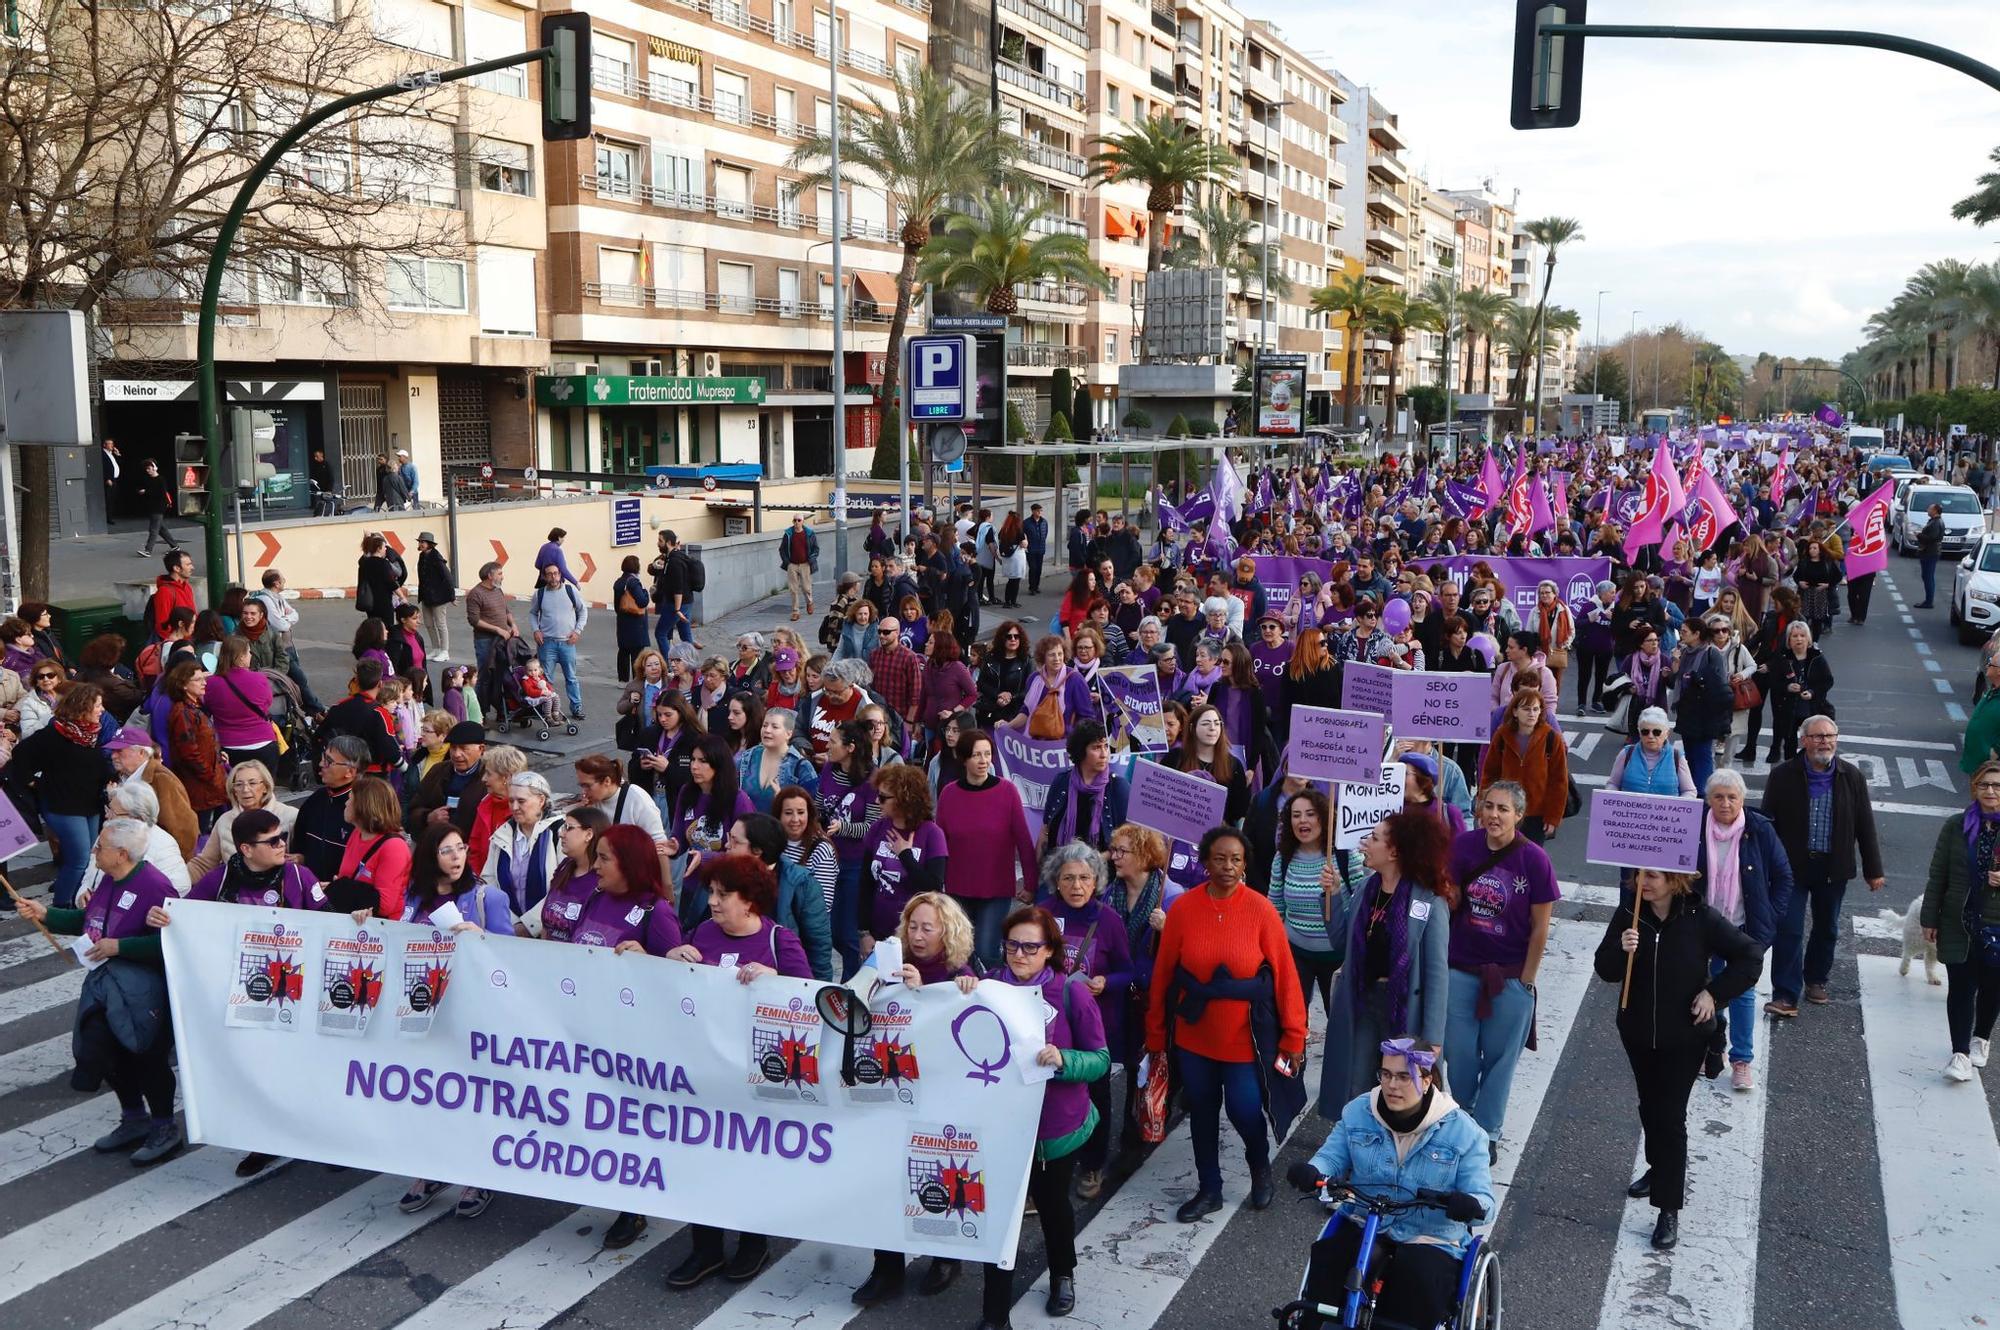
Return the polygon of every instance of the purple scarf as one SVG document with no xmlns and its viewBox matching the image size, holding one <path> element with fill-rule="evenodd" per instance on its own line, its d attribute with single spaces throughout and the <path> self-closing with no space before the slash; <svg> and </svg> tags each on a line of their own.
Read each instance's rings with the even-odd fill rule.
<svg viewBox="0 0 2000 1330">
<path fill-rule="evenodd" d="M 1831 795 L 1836 763 L 1830 763 L 1824 771 L 1815 768 L 1810 761 L 1803 762 L 1809 799 Z"/>
<path fill-rule="evenodd" d="M 1398 1030 L 1405 1028 L 1408 1010 L 1409 976 L 1413 958 L 1409 947 L 1408 924 L 1412 882 L 1402 878 L 1387 904 L 1385 922 L 1387 927 L 1390 953 L 1390 973 L 1388 977 L 1388 993 L 1387 1028 Z M 1372 875 L 1366 885 L 1360 909 L 1356 913 L 1355 936 L 1350 942 L 1350 955 L 1361 955 L 1366 948 L 1367 918 L 1380 898 L 1381 882 L 1379 875 Z"/>
<path fill-rule="evenodd" d="M 1088 790 L 1094 798 L 1093 818 L 1101 822 L 1105 808 L 1105 798 L 1111 773 L 1109 762 L 1094 780 L 1086 782 L 1081 777 L 1080 769 L 1071 768 L 1064 811 L 1058 826 L 1056 845 L 1065 845 L 1077 837 L 1078 828 L 1079 790 Z"/>
<path fill-rule="evenodd" d="M 1969 805 L 1963 816 L 1962 827 L 1970 855 L 1976 867 L 1979 858 L 1977 842 L 1982 831 L 1991 832 L 2000 825 L 2000 813 L 1986 815 L 1976 801 Z M 1808 768 L 1809 780 L 1812 772 Z"/>
</svg>

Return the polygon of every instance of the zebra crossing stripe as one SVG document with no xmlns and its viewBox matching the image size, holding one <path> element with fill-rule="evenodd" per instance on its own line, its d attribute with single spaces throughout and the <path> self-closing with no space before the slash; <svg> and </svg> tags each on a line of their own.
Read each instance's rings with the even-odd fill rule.
<svg viewBox="0 0 2000 1330">
<path fill-rule="evenodd" d="M 73 1065 L 72 1035 L 64 1033 L 0 1056 L 0 1095 L 5 1095 L 67 1075 Z"/>
<path fill-rule="evenodd" d="M 1598 1322 L 1599 1330 L 1674 1330 L 1688 1326 L 1753 1325 L 1768 1089 L 1735 1094 L 1726 1076 L 1714 1081 L 1698 1077 L 1689 1104 L 1687 1184 L 1678 1248 L 1668 1253 L 1650 1247 L 1650 1231 L 1657 1213 L 1648 1200 L 1627 1199 Z M 1772 1044 L 1766 1022 L 1759 1020 L 1757 1065 L 1768 1086 Z M 1759 1006 L 1770 993 L 1768 977 L 1761 976 L 1756 990 Z M 1633 1176 L 1646 1168 L 1642 1140 Z"/>
<path fill-rule="evenodd" d="M 629 1269 L 644 1253 L 678 1233 L 683 1225 L 657 1219 L 628 1247 L 611 1253 L 602 1248 L 602 1233 L 613 1217 L 609 1211 L 579 1207 L 545 1229 L 537 1238 L 505 1253 L 502 1257 L 456 1284 L 398 1325 L 397 1330 L 454 1330 L 467 1326 L 521 1327 L 546 1325 L 595 1291 L 599 1286 Z"/>
<path fill-rule="evenodd" d="M 117 1100 L 105 1094 L 37 1120 L 12 1128 L 0 1135 L 0 1187 L 91 1149 L 93 1141 L 110 1130 L 118 1120 Z"/>
<path fill-rule="evenodd" d="M 1859 966 L 1866 1051 L 1894 1284 L 1901 1323 L 1912 1330 L 1954 1330 L 1991 1325 L 1995 1304 L 1992 1242 L 2000 1227 L 2000 1143 L 1979 1077 L 1997 1074 L 1991 1066 L 1964 1085 L 1945 1080 L 1941 1073 L 1949 1051 L 1942 990 L 1923 983 L 1916 971 L 1901 977 L 1897 958 L 1861 954 Z"/>
<path fill-rule="evenodd" d="M 424 1212 L 405 1216 L 395 1205 L 408 1184 L 406 1179 L 379 1176 L 236 1251 L 102 1323 L 99 1330 L 156 1330 L 163 1326 L 197 1326 L 204 1330 L 246 1330 L 329 1280 L 451 1212 L 456 1189 L 447 1189 Z"/>
<path fill-rule="evenodd" d="M 1498 1158 L 1491 1171 L 1496 1203 L 1487 1228 L 1497 1221 L 1511 1191 L 1512 1181 L 1554 1076 L 1594 974 L 1594 951 L 1603 929 L 1590 923 L 1554 918 L 1537 979 L 1537 1051 L 1523 1053 L 1515 1069 L 1506 1118 L 1514 1129 L 1502 1131 Z M 1562 885 L 1567 899 L 1571 884 Z"/>
<path fill-rule="evenodd" d="M 256 1180 L 236 1178 L 234 1171 L 241 1154 L 228 1150 L 200 1149 L 136 1175 L 130 1181 L 109 1188 L 0 1239 L 0 1305 L 24 1295 L 36 1287 Z"/>
<path fill-rule="evenodd" d="M 815 1242 L 800 1242 L 753 1282 L 737 1292 L 698 1325 L 697 1330 L 765 1330 L 774 1325 L 809 1326 L 814 1330 L 836 1330 L 861 1313 L 851 1296 L 868 1276 L 872 1266 L 872 1251 Z"/>
<path fill-rule="evenodd" d="M 38 933 L 31 933 L 0 942 L 0 970 L 34 960 L 52 958 L 57 954 Z"/>
<path fill-rule="evenodd" d="M 74 1002 L 80 994 L 85 972 L 76 968 L 44 980 L 0 992 L 0 1025 L 11 1023 L 54 1007 Z"/>
</svg>

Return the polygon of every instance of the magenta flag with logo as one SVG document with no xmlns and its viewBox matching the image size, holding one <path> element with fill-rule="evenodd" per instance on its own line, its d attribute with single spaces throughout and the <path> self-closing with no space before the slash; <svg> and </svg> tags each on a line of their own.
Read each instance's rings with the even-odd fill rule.
<svg viewBox="0 0 2000 1330">
<path fill-rule="evenodd" d="M 1855 504 L 1848 512 L 1845 522 L 1851 533 L 1845 552 L 1845 566 L 1848 579 L 1882 571 L 1888 563 L 1887 515 L 1895 483 L 1891 479 Z"/>
<path fill-rule="evenodd" d="M 1532 517 L 1527 479 L 1527 455 L 1524 449 L 1518 456 L 1514 475 L 1507 492 L 1506 509 L 1507 530 L 1511 533 L 1519 533 L 1528 528 Z"/>
<path fill-rule="evenodd" d="M 1647 546 L 1660 543 L 1664 538 L 1666 524 L 1680 514 L 1685 506 L 1685 499 L 1668 449 L 1655 449 L 1641 504 L 1628 532 L 1625 547 L 1628 558 Z"/>
<path fill-rule="evenodd" d="M 1538 475 L 1529 480 L 1528 492 L 1529 520 L 1527 530 L 1531 536 L 1555 527 L 1555 517 L 1542 478 Z"/>
<path fill-rule="evenodd" d="M 1788 443 L 1782 446 L 1778 461 L 1773 470 L 1770 479 L 1771 494 L 1770 499 L 1774 509 L 1781 509 L 1787 492 L 1790 480 L 1790 449 Z"/>
<path fill-rule="evenodd" d="M 1484 502 L 1482 512 L 1489 510 L 1498 503 L 1504 491 L 1504 483 L 1493 452 L 1489 449 L 1486 454 L 1480 475 L 1479 486 Z"/>
<path fill-rule="evenodd" d="M 1698 552 L 1707 550 L 1715 544 L 1722 532 L 1738 522 L 1738 516 L 1711 474 L 1704 469 L 1698 479 L 1695 498 L 1695 514 L 1689 533 Z"/>
</svg>

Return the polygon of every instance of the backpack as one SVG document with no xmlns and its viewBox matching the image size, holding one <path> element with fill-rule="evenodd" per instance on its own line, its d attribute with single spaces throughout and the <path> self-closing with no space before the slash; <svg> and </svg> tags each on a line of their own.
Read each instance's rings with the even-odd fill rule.
<svg viewBox="0 0 2000 1330">
<path fill-rule="evenodd" d="M 700 557 L 694 553 L 683 551 L 682 555 L 686 564 L 686 586 L 690 592 L 697 593 L 705 591 L 706 583 L 705 567 Z"/>
</svg>

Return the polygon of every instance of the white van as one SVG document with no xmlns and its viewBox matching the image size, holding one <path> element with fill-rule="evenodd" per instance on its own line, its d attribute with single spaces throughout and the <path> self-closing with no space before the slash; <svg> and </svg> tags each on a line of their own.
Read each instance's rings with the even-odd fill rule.
<svg viewBox="0 0 2000 1330">
<path fill-rule="evenodd" d="M 1849 428 L 1847 432 L 1849 445 L 1866 456 L 1888 452 L 1885 432 L 1882 428 L 1854 426 Z"/>
</svg>

